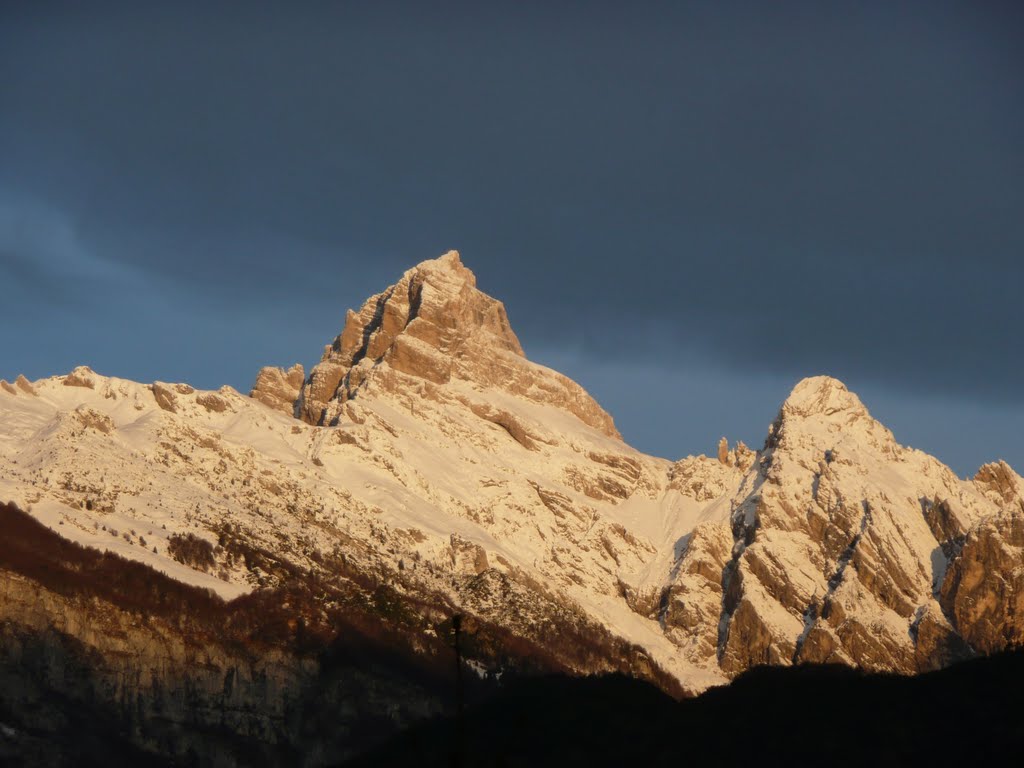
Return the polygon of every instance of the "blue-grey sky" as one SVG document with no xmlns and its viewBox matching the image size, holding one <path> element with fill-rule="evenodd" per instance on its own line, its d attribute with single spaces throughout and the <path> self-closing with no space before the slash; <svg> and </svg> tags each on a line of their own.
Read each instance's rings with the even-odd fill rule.
<svg viewBox="0 0 1024 768">
<path fill-rule="evenodd" d="M 670 458 L 712 450 L 720 433 L 759 445 L 781 401 L 799 377 L 827 372 L 846 381 L 903 442 L 928 450 L 963 474 L 996 457 L 1024 468 L 1024 3 L 877 2 L 560 3 L 3 3 L 0 11 L 0 377 L 41 377 L 86 364 L 105 374 L 247 389 L 261 364 L 312 363 L 343 323 L 344 313 L 419 261 L 456 247 L 484 290 L 504 300 L 529 356 L 577 378 L 607 407 L 632 445 Z"/>
</svg>

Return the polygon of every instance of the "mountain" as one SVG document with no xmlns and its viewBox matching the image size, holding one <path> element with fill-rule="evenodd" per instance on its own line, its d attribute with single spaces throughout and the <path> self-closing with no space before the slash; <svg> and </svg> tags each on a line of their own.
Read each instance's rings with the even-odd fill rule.
<svg viewBox="0 0 1024 768">
<path fill-rule="evenodd" d="M 100 375 L 85 367 L 40 381 L 0 382 L 0 498 L 20 535 L 0 544 L 0 614 L 6 669 L 34 660 L 0 706 L 0 722 L 12 721 L 18 695 L 38 698 L 69 664 L 80 670 L 82 687 L 60 694 L 116 709 L 139 732 L 165 725 L 130 742 L 147 749 L 182 755 L 197 744 L 187 727 L 216 724 L 230 744 L 259 742 L 268 761 L 302 744 L 310 763 L 360 748 L 375 730 L 355 725 L 366 711 L 392 725 L 446 710 L 454 616 L 459 616 L 465 662 L 487 686 L 506 675 L 620 673 L 648 681 L 677 697 L 697 693 L 762 664 L 839 663 L 873 671 L 913 674 L 1012 646 L 1024 638 L 1024 481 L 1005 463 L 988 464 L 968 481 L 921 451 L 901 446 L 842 383 L 826 376 L 803 379 L 783 404 L 760 451 L 723 440 L 714 453 L 673 462 L 643 454 L 624 444 L 611 417 L 577 383 L 526 358 L 501 302 L 481 292 L 456 252 L 417 265 L 353 313 L 312 370 L 263 368 L 248 397 L 229 387 L 203 392 L 183 383 L 139 383 Z M 355 695 L 362 708 L 310 752 L 309 712 L 324 697 L 341 707 Z M 369 667 L 354 648 L 373 649 Z"/>
</svg>

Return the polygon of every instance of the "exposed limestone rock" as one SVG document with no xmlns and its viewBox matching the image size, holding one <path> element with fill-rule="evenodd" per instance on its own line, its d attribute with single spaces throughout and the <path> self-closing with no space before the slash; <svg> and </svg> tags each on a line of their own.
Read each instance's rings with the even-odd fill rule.
<svg viewBox="0 0 1024 768">
<path fill-rule="evenodd" d="M 37 393 L 34 386 L 23 374 L 19 374 L 14 383 L 14 385 L 17 389 L 26 394 L 35 396 Z"/>
<path fill-rule="evenodd" d="M 972 529 L 966 538 L 959 556 L 950 565 L 941 589 L 941 602 L 961 636 L 978 652 L 989 653 L 1004 649 L 1009 645 L 1024 643 L 1024 508 L 1009 508 L 985 520 Z"/>
<path fill-rule="evenodd" d="M 96 385 L 96 380 L 94 372 L 88 366 L 80 366 L 75 368 L 72 372 L 65 377 L 63 382 L 64 386 L 86 387 L 84 388 L 94 389 Z"/>
<path fill-rule="evenodd" d="M 808 605 L 827 590 L 827 585 L 821 571 L 824 567 L 824 560 L 817 545 L 811 538 L 766 528 L 744 551 L 738 566 L 744 579 L 755 578 L 769 595 L 791 615 L 800 617 Z"/>
<path fill-rule="evenodd" d="M 952 503 L 947 499 L 940 500 L 936 499 L 932 500 L 926 499 L 922 501 L 923 513 L 933 535 L 939 543 L 947 557 L 954 555 L 954 548 L 960 545 L 967 532 L 968 524 L 961 513 L 957 512 Z"/>
<path fill-rule="evenodd" d="M 636 488 L 639 472 L 635 475 L 631 474 L 628 469 L 624 471 L 601 466 L 598 462 L 598 466 L 590 465 L 575 465 L 564 467 L 564 479 L 568 485 L 592 499 L 615 503 L 630 497 Z"/>
<path fill-rule="evenodd" d="M 1024 481 L 1004 460 L 987 464 L 981 467 L 973 480 L 977 486 L 986 496 L 994 501 L 1007 504 L 1024 497 Z"/>
<path fill-rule="evenodd" d="M 756 459 L 756 452 L 747 447 L 742 441 L 737 441 L 735 448 L 731 453 L 730 463 L 738 469 L 743 472 L 747 471 Z"/>
<path fill-rule="evenodd" d="M 466 540 L 457 534 L 452 534 L 450 538 L 450 550 L 451 564 L 454 571 L 461 574 L 477 575 L 487 570 L 489 566 L 486 551 L 479 545 Z"/>
<path fill-rule="evenodd" d="M 87 428 L 91 428 L 104 434 L 110 434 L 115 428 L 112 420 L 107 416 L 98 412 L 93 409 L 86 406 L 79 406 L 73 413 L 81 425 Z"/>
<path fill-rule="evenodd" d="M 765 611 L 766 602 L 744 594 L 730 616 L 727 639 L 720 662 L 722 669 L 728 674 L 736 674 L 753 666 L 768 664 L 775 665 L 790 665 L 795 652 L 795 642 L 801 630 L 800 622 L 786 614 L 775 614 L 769 610 Z"/>
<path fill-rule="evenodd" d="M 327 411 L 328 403 L 334 396 L 343 378 L 348 371 L 347 367 L 330 359 L 332 351 L 329 345 L 325 350 L 323 359 L 311 371 L 309 376 L 300 393 L 300 417 L 309 424 L 320 425 L 324 424 L 327 419 Z"/>
<path fill-rule="evenodd" d="M 177 404 L 177 398 L 174 386 L 158 382 L 154 382 L 151 388 L 156 402 L 161 409 L 172 413 L 176 413 L 178 409 Z"/>
<path fill-rule="evenodd" d="M 831 663 L 854 665 L 853 659 L 843 650 L 842 642 L 831 627 L 826 622 L 814 622 L 798 640 L 796 659 L 798 663 L 816 663 L 820 664 Z"/>
<path fill-rule="evenodd" d="M 737 482 L 738 474 L 733 468 L 713 459 L 702 455 L 681 460 L 672 465 L 668 475 L 669 487 L 698 501 L 707 501 L 724 496 Z"/>
<path fill-rule="evenodd" d="M 729 458 L 729 441 L 723 438 L 718 441 L 718 461 L 726 466 L 730 466 L 732 463 Z"/>
<path fill-rule="evenodd" d="M 246 545 L 229 556 L 221 545 L 207 576 L 216 588 L 286 588 L 296 569 L 357 579 L 380 568 L 411 599 L 464 610 L 463 597 L 489 612 L 479 618 L 515 635 L 528 626 L 543 645 L 548 625 L 520 622 L 541 594 L 557 595 L 557 611 L 571 610 L 624 637 L 670 666 L 672 674 L 703 688 L 760 663 L 836 662 L 907 673 L 947 663 L 975 649 L 999 648 L 1019 637 L 1021 545 L 1013 527 L 984 538 L 999 508 L 1012 517 L 1020 502 L 1020 478 L 1003 463 L 984 466 L 974 481 L 963 481 L 933 458 L 900 445 L 843 384 L 823 376 L 800 382 L 782 406 L 761 451 L 722 439 L 717 454 L 670 462 L 641 454 L 620 443 L 610 419 L 575 383 L 525 359 L 499 303 L 481 293 L 454 253 L 411 269 L 397 284 L 348 316 L 345 328 L 304 382 L 302 367 L 262 369 L 248 399 L 225 387 L 215 394 L 159 381 L 148 387 L 89 374 L 92 390 L 61 391 L 61 379 L 40 380 L 41 401 L 3 397 L 4 450 L 21 496 L 65 505 L 64 532 L 134 544 L 138 528 L 109 533 L 96 514 L 140 514 L 212 543 L 242 524 Z M 165 534 L 149 534 L 137 553 L 162 563 Z M 274 417 L 260 403 L 325 427 L 315 428 Z M 100 411 L 114 418 L 124 439 L 102 439 L 114 426 L 92 416 Z M 78 471 L 79 456 L 103 457 L 97 472 Z"/>
<path fill-rule="evenodd" d="M 722 583 L 723 573 L 730 558 L 733 541 L 729 526 L 723 523 L 705 523 L 696 527 L 683 544 L 683 550 L 678 556 L 674 583 L 664 593 L 659 618 L 666 633 L 675 643 L 689 650 L 696 659 L 713 659 L 716 653 L 719 624 L 722 606 Z"/>
<path fill-rule="evenodd" d="M 368 299 L 359 312 L 349 312 L 342 333 L 327 348 L 301 390 L 299 417 L 311 424 L 332 424 L 343 411 L 342 406 L 372 381 L 384 387 L 411 386 L 389 376 L 389 372 L 443 387 L 454 379 L 496 389 L 564 409 L 588 425 L 618 439 L 612 418 L 578 385 L 562 375 L 526 360 L 519 342 L 509 324 L 503 304 L 478 290 L 475 277 L 462 263 L 457 252 L 453 251 L 407 271 L 399 282 L 382 293 Z"/>
<path fill-rule="evenodd" d="M 659 610 L 661 598 L 661 592 L 653 586 L 646 586 L 638 588 L 623 579 L 618 578 L 619 593 L 631 610 L 646 618 L 655 618 Z"/>
<path fill-rule="evenodd" d="M 916 639 L 915 652 L 918 671 L 930 671 L 940 669 L 960 660 L 966 659 L 973 655 L 969 647 L 959 635 L 938 606 L 930 603 L 920 611 L 920 616 L 913 630 Z"/>
<path fill-rule="evenodd" d="M 17 395 L 18 391 L 15 386 L 9 383 L 4 379 L 0 379 L 0 389 L 12 395 Z"/>
<path fill-rule="evenodd" d="M 222 397 L 213 393 L 202 393 L 196 396 L 196 402 L 210 412 L 223 413 L 229 409 L 229 403 Z"/>
<path fill-rule="evenodd" d="M 255 383 L 250 393 L 251 397 L 275 409 L 294 416 L 296 402 L 302 389 L 304 378 L 304 370 L 301 364 L 297 363 L 286 371 L 282 368 L 269 366 L 262 368 L 259 372 Z"/>
<path fill-rule="evenodd" d="M 514 440 L 528 450 L 534 451 L 538 449 L 536 437 L 531 436 L 527 428 L 512 414 L 485 404 L 471 404 L 471 411 L 481 418 L 500 427 Z"/>
<path fill-rule="evenodd" d="M 856 417 L 868 417 L 867 411 L 857 396 L 848 390 L 842 382 L 828 376 L 819 376 L 802 379 L 794 388 L 782 406 L 780 417 L 784 419 L 794 417 L 832 416 L 844 412 Z"/>
</svg>

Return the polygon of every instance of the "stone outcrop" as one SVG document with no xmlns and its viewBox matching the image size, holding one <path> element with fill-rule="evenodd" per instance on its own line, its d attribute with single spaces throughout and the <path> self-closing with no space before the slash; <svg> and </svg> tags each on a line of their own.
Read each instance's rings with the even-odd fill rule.
<svg viewBox="0 0 1024 768">
<path fill-rule="evenodd" d="M 1024 644 L 1024 507 L 1010 507 L 974 527 L 967 536 L 959 555 L 950 565 L 941 589 L 941 602 L 962 638 L 977 652 L 988 653 Z"/>
<path fill-rule="evenodd" d="M 658 617 L 668 637 L 699 659 L 715 660 L 718 643 L 719 624 L 723 599 L 722 574 L 730 560 L 733 541 L 728 525 L 721 523 L 703 523 L 688 536 L 679 557 L 674 582 L 663 594 Z"/>
<path fill-rule="evenodd" d="M 225 398 L 211 392 L 201 393 L 196 396 L 196 402 L 208 411 L 218 413 L 222 413 L 229 410 L 230 406 Z"/>
<path fill-rule="evenodd" d="M 166 384 L 159 382 L 154 382 L 152 386 L 152 391 L 157 404 L 162 409 L 171 413 L 176 413 L 178 409 L 177 398 L 176 392 L 171 385 Z"/>
<path fill-rule="evenodd" d="M 74 412 L 74 416 L 83 427 L 90 428 L 95 430 L 103 434 L 109 434 L 113 432 L 115 428 L 113 420 L 109 417 L 92 409 L 85 406 L 79 406 Z"/>
<path fill-rule="evenodd" d="M 974 482 L 987 497 L 1000 504 L 1009 504 L 1024 497 L 1024 483 L 1021 479 L 1006 462 L 1000 461 L 983 465 L 975 475 Z"/>
<path fill-rule="evenodd" d="M 756 453 L 750 449 L 741 441 L 737 441 L 735 448 L 730 449 L 727 438 L 722 437 L 719 442 L 717 448 L 717 458 L 720 463 L 726 466 L 739 468 L 742 471 L 746 471 L 754 461 L 756 457 Z"/>
<path fill-rule="evenodd" d="M 259 372 L 255 383 L 250 393 L 251 397 L 274 409 L 290 415 L 295 415 L 295 404 L 302 390 L 305 376 L 303 366 L 297 363 L 286 371 L 282 368 L 270 366 L 262 368 Z"/>
<path fill-rule="evenodd" d="M 527 361 L 501 302 L 477 290 L 475 275 L 463 265 L 458 253 L 453 251 L 408 270 L 399 282 L 367 300 L 359 312 L 349 311 L 343 331 L 325 351 L 305 382 L 297 405 L 300 418 L 311 424 L 335 424 L 343 412 L 342 406 L 365 388 L 376 384 L 386 389 L 409 386 L 408 381 L 441 387 L 457 379 L 477 386 L 498 389 L 536 402 L 554 405 L 576 416 L 584 423 L 612 437 L 620 438 L 611 417 L 576 383 L 558 373 Z"/>
<path fill-rule="evenodd" d="M 668 487 L 675 490 L 700 502 L 706 502 L 724 496 L 737 481 L 739 475 L 732 466 L 703 455 L 695 457 L 689 457 L 674 463 L 668 473 Z"/>
<path fill-rule="evenodd" d="M 737 441 L 735 448 L 731 452 L 731 464 L 736 467 L 741 471 L 746 472 L 751 466 L 757 458 L 757 453 L 746 446 L 743 441 Z"/>
<path fill-rule="evenodd" d="M 4 379 L 0 379 L 0 390 L 9 394 L 14 395 L 23 394 L 33 396 L 37 394 L 34 386 L 23 374 L 19 374 L 13 384 Z"/>
<path fill-rule="evenodd" d="M 483 547 L 467 540 L 456 534 L 452 534 L 450 538 L 450 552 L 452 569 L 458 574 L 478 575 L 489 569 L 488 560 L 486 552 Z"/>
<path fill-rule="evenodd" d="M 63 382 L 64 386 L 75 387 L 82 387 L 91 389 L 95 389 L 95 374 L 88 366 L 78 366 L 64 378 Z"/>
</svg>

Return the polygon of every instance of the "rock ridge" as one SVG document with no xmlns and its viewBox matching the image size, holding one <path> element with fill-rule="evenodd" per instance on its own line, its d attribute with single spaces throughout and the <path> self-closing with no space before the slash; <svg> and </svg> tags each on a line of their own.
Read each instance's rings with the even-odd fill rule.
<svg viewBox="0 0 1024 768">
<path fill-rule="evenodd" d="M 425 261 L 406 271 L 397 283 L 366 300 L 358 312 L 349 310 L 343 330 L 323 352 L 321 359 L 311 370 L 292 403 L 299 418 L 312 425 L 335 425 L 344 417 L 344 403 L 375 387 L 388 391 L 423 391 L 434 398 L 446 396 L 438 389 L 456 381 L 487 389 L 499 390 L 533 402 L 554 405 L 610 437 L 621 439 L 612 419 L 581 386 L 561 374 L 530 362 L 509 322 L 504 304 L 479 290 L 474 273 L 463 264 L 458 251 L 450 251 L 435 259 Z M 263 368 L 252 393 L 280 410 L 286 411 L 292 383 L 285 387 L 280 374 Z"/>
</svg>

